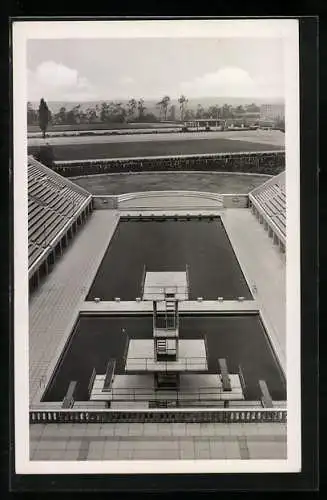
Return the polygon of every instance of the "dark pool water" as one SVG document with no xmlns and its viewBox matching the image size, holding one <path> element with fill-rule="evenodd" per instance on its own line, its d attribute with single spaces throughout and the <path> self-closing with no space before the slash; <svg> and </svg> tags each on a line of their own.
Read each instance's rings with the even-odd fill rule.
<svg viewBox="0 0 327 500">
<path fill-rule="evenodd" d="M 260 378 L 266 381 L 273 400 L 286 400 L 286 395 L 284 378 L 271 348 L 259 316 L 255 314 L 248 315 L 196 315 L 180 317 L 180 338 L 201 338 L 206 334 L 209 356 L 209 372 L 214 373 L 218 372 L 217 358 L 226 358 L 230 373 L 239 371 L 237 366 L 241 365 L 247 389 L 245 397 L 249 400 L 258 400 L 260 396 L 258 382 Z M 93 316 L 81 315 L 70 338 L 62 357 L 44 396 L 43 401 L 61 401 L 66 394 L 70 381 L 74 380 L 78 382 L 76 400 L 88 400 L 87 388 L 93 369 L 98 373 L 105 373 L 107 363 L 110 358 L 116 358 L 116 373 L 123 373 L 123 358 L 125 351 L 127 339 L 127 335 L 132 338 L 152 338 L 152 316 Z"/>
<path fill-rule="evenodd" d="M 208 218 L 186 220 L 186 218 L 177 220 L 159 218 L 155 220 L 139 220 L 133 219 L 120 221 L 99 268 L 94 281 L 88 293 L 87 300 L 92 300 L 96 297 L 106 300 L 112 300 L 116 297 L 126 300 L 133 300 L 141 294 L 143 270 L 145 265 L 148 271 L 185 271 L 187 265 L 189 270 L 190 299 L 195 299 L 200 296 L 209 300 L 215 300 L 219 297 L 223 297 L 228 300 L 241 296 L 252 300 L 252 296 L 221 220 L 218 216 L 212 219 Z"/>
</svg>

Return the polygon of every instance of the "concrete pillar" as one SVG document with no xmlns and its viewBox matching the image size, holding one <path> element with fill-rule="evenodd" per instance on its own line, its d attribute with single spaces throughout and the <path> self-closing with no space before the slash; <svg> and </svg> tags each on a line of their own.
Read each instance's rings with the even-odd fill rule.
<svg viewBox="0 0 327 500">
<path fill-rule="evenodd" d="M 49 265 L 53 265 L 55 261 L 55 257 L 54 250 L 49 254 L 48 259 Z"/>
<path fill-rule="evenodd" d="M 49 274 L 49 270 L 48 259 L 48 257 L 44 262 L 45 275 L 47 276 Z"/>
</svg>

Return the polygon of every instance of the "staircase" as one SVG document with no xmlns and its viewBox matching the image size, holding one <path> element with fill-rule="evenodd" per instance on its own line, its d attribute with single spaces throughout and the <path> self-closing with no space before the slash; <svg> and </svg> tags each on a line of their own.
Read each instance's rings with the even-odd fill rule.
<svg viewBox="0 0 327 500">
<path fill-rule="evenodd" d="M 176 300 L 174 299 L 167 299 L 166 297 L 165 301 L 165 305 L 166 323 L 166 328 L 169 329 L 175 329 L 176 327 L 176 311 L 177 313 Z"/>
<path fill-rule="evenodd" d="M 157 350 L 157 354 L 162 355 L 166 354 L 167 348 L 167 339 L 163 338 L 159 338 L 158 340 L 157 338 L 157 344 L 156 342 Z"/>
</svg>

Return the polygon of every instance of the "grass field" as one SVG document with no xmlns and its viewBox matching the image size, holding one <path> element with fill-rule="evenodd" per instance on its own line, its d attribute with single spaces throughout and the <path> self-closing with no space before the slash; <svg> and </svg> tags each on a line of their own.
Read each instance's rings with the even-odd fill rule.
<svg viewBox="0 0 327 500">
<path fill-rule="evenodd" d="M 210 154 L 222 152 L 236 152 L 277 150 L 283 150 L 285 146 L 280 146 L 268 144 L 258 143 L 248 141 L 221 139 L 199 139 L 195 140 L 175 140 L 131 142 L 121 142 L 78 144 L 52 145 L 55 161 L 96 159 L 107 158 L 141 157 L 152 156 L 165 156 L 195 154 Z M 38 146 L 29 146 L 28 149 L 29 154 L 34 154 L 39 150 Z"/>
<path fill-rule="evenodd" d="M 184 172 L 150 173 L 127 174 L 112 174 L 88 176 L 75 179 L 73 181 L 90 192 L 95 195 L 117 195 L 131 192 L 146 191 L 181 190 L 191 190 L 220 193 L 233 193 L 246 194 L 267 180 L 269 176 L 229 174 L 210 172 L 206 173 Z"/>
</svg>

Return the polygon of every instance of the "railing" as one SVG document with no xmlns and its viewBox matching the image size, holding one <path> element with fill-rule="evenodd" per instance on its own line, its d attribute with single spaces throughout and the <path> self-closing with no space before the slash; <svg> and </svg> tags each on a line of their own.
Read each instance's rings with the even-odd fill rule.
<svg viewBox="0 0 327 500">
<path fill-rule="evenodd" d="M 141 370 L 169 372 L 179 371 L 182 369 L 186 371 L 190 370 L 197 371 L 202 371 L 207 370 L 207 363 L 205 357 L 191 358 L 180 357 L 175 361 L 156 361 L 152 358 L 149 357 L 145 358 L 132 358 L 128 357 L 128 363 L 126 363 L 125 370 L 130 371 L 136 371 Z"/>
<path fill-rule="evenodd" d="M 276 409 L 272 410 L 258 409 L 251 410 L 217 409 L 211 411 L 198 409 L 196 411 L 188 410 L 184 410 L 179 411 L 175 410 L 138 411 L 134 410 L 128 411 L 116 411 L 108 409 L 98 410 L 89 409 L 84 411 L 79 409 L 59 410 L 52 410 L 36 411 L 32 409 L 29 412 L 29 418 L 30 424 L 51 423 L 126 423 L 130 422 L 149 423 L 161 422 L 162 423 L 231 423 L 285 423 L 287 420 L 287 410 L 283 409 Z"/>
<path fill-rule="evenodd" d="M 96 375 L 96 371 L 94 367 L 93 369 L 88 386 L 88 396 L 90 397 L 92 390 Z"/>
</svg>

